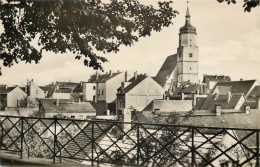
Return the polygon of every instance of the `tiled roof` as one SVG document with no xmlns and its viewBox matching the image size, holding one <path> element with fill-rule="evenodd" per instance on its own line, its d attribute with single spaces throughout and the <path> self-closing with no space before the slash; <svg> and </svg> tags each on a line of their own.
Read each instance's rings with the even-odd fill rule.
<svg viewBox="0 0 260 167">
<path fill-rule="evenodd" d="M 83 93 L 83 88 L 82 84 L 78 84 L 73 90 L 74 93 Z"/>
<path fill-rule="evenodd" d="M 54 86 L 38 86 L 45 92 L 49 92 L 47 94 L 47 98 L 51 97 L 55 90 Z"/>
<path fill-rule="evenodd" d="M 230 76 L 220 75 L 205 75 L 203 78 L 203 83 L 205 83 L 207 79 L 207 81 L 225 82 L 230 82 L 231 80 Z"/>
<path fill-rule="evenodd" d="M 158 109 L 162 112 L 170 112 L 177 111 L 175 112 L 186 111 L 190 111 L 192 108 L 192 101 L 190 100 L 154 100 L 146 106 L 143 110 L 144 111 L 153 111 L 157 109 L 158 111 Z"/>
<path fill-rule="evenodd" d="M 39 99 L 40 103 L 45 110 L 45 112 L 49 112 L 66 113 L 72 113 L 70 112 L 79 113 L 83 113 L 92 112 L 90 113 L 96 112 L 96 111 L 92 105 L 91 106 L 90 102 L 74 103 L 70 102 L 70 100 L 66 99 L 58 99 L 59 103 L 60 104 L 56 105 L 57 99 Z"/>
<path fill-rule="evenodd" d="M 119 72 L 115 73 L 111 73 L 110 75 L 110 73 L 99 75 L 98 74 L 98 79 L 97 81 L 95 75 L 92 76 L 95 76 L 91 78 L 87 81 L 90 82 L 105 82 L 110 79 L 116 76 L 122 72 Z"/>
<path fill-rule="evenodd" d="M 12 90 L 14 90 L 16 87 L 7 87 L 6 89 L 5 87 L 0 87 L 0 94 L 6 94 L 12 91 Z M 17 86 L 18 87 L 18 86 Z"/>
<path fill-rule="evenodd" d="M 170 76 L 177 64 L 177 54 L 173 54 L 175 55 L 171 55 L 167 57 L 159 71 L 156 76 L 155 79 L 158 83 L 163 83 L 167 81 L 168 77 L 170 77 Z"/>
<path fill-rule="evenodd" d="M 193 116 L 191 116 L 182 124 L 196 126 L 215 127 L 219 127 L 236 128 L 245 128 L 260 129 L 260 111 L 258 110 L 253 110 L 253 108 L 247 116 L 247 114 L 243 112 L 223 113 L 222 114 L 218 116 L 214 115 L 200 115 L 196 114 Z"/>
<path fill-rule="evenodd" d="M 215 106 L 217 105 L 221 105 L 221 108 L 224 109 L 235 109 L 236 106 L 240 99 L 243 98 L 243 94 L 232 94 L 231 97 L 230 101 L 227 103 L 228 96 L 226 95 L 218 95 L 218 96 L 216 99 L 215 96 L 216 95 L 210 94 L 202 105 L 200 109 L 201 110 L 215 110 Z"/>
<path fill-rule="evenodd" d="M 143 113 L 138 111 L 134 111 L 133 114 L 133 118 L 131 119 L 135 122 L 149 123 L 153 122 L 147 118 Z"/>
<path fill-rule="evenodd" d="M 194 108 L 196 110 L 202 109 L 201 108 L 202 106 L 204 102 L 205 102 L 207 98 L 197 98 L 196 104 Z"/>
<path fill-rule="evenodd" d="M 70 96 L 72 101 L 79 101 L 79 99 L 82 100 L 83 98 L 83 94 L 77 93 L 71 93 Z"/>
<path fill-rule="evenodd" d="M 232 92 L 232 87 L 230 86 L 217 86 L 214 91 L 214 93 L 223 94 L 227 94 L 228 92 Z"/>
<path fill-rule="evenodd" d="M 71 89 L 69 88 L 58 88 L 60 89 L 56 89 L 55 92 L 56 93 L 71 93 Z"/>
<path fill-rule="evenodd" d="M 80 83 L 74 82 L 56 82 L 56 85 L 58 85 L 62 87 L 75 87 Z"/>
<path fill-rule="evenodd" d="M 184 94 L 192 93 L 196 93 L 196 91 L 200 89 L 201 85 L 195 84 L 197 85 L 190 85 L 186 87 L 185 87 L 178 92 L 181 93 L 186 93 Z"/>
<path fill-rule="evenodd" d="M 124 93 L 126 93 L 130 91 L 131 90 L 145 79 L 148 77 L 145 75 L 138 75 L 137 77 L 133 82 L 123 89 Z M 130 80 L 134 80 L 132 79 L 134 78 L 130 79 Z"/>
<path fill-rule="evenodd" d="M 250 93 L 249 91 L 253 88 L 254 84 L 258 81 L 254 80 L 246 80 L 242 81 L 238 81 L 224 82 L 218 82 L 213 89 L 214 90 L 215 90 L 217 86 L 224 86 L 231 87 L 232 91 L 231 93 L 242 93 L 246 96 Z"/>
<path fill-rule="evenodd" d="M 104 115 L 104 113 L 106 113 L 108 109 L 108 106 L 105 100 L 101 101 L 95 102 L 94 101 L 90 102 L 93 107 L 94 107 L 97 112 L 97 115 Z"/>
</svg>

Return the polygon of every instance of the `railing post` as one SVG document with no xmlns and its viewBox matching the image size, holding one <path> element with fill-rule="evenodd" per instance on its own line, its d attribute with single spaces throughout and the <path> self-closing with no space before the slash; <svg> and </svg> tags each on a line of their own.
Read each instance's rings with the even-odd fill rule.
<svg viewBox="0 0 260 167">
<path fill-rule="evenodd" d="M 53 164 L 55 164 L 56 150 L 57 136 L 56 128 L 57 124 L 57 119 L 55 116 L 54 121 L 54 142 L 53 155 Z"/>
<path fill-rule="evenodd" d="M 1 123 L 0 121 L 1 125 L 0 123 L 1 129 L 1 134 L 0 145 L 0 149 L 1 149 L 3 142 L 3 122 L 1 118 L 0 119 Z"/>
<path fill-rule="evenodd" d="M 139 125 L 137 122 L 136 126 L 137 124 L 137 133 L 136 131 L 137 135 L 137 165 L 139 165 L 139 161 L 140 151 L 140 144 L 139 146 L 140 140 L 140 136 Z"/>
<path fill-rule="evenodd" d="M 195 165 L 195 151 L 194 138 L 195 138 L 194 127 L 192 127 L 192 141 L 191 145 L 192 144 L 191 148 L 191 152 L 192 154 L 191 156 L 192 160 L 191 158 L 192 167 L 196 166 Z"/>
<path fill-rule="evenodd" d="M 23 156 L 23 148 L 24 134 L 24 118 L 23 117 L 19 118 L 21 119 L 21 141 L 20 145 L 21 143 L 20 147 L 21 151 L 20 149 L 21 153 L 20 151 L 20 157 L 22 160 Z"/>
<path fill-rule="evenodd" d="M 91 166 L 95 165 L 94 164 L 94 123 L 95 122 L 91 121 L 92 126 L 91 139 L 91 145 L 92 143 L 91 148 L 92 146 L 91 151 Z"/>
<path fill-rule="evenodd" d="M 257 130 L 256 139 L 256 167 L 260 167 L 260 166 L 259 157 L 260 159 L 259 154 L 259 150 L 260 152 L 259 147 L 259 130 Z"/>
</svg>

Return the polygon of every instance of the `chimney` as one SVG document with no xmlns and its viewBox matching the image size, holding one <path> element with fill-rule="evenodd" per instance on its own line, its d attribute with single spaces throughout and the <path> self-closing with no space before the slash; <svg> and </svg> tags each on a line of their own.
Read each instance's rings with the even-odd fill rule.
<svg viewBox="0 0 260 167">
<path fill-rule="evenodd" d="M 106 112 L 109 117 L 110 114 L 110 110 L 106 110 L 108 111 Z"/>
<path fill-rule="evenodd" d="M 59 99 L 56 99 L 56 104 L 58 107 L 59 103 Z"/>
<path fill-rule="evenodd" d="M 125 82 L 127 82 L 128 74 L 127 70 L 126 69 L 125 76 Z"/>
<path fill-rule="evenodd" d="M 184 93 L 181 93 L 181 100 L 184 100 Z"/>
<path fill-rule="evenodd" d="M 217 77 L 219 76 L 215 75 L 215 79 L 219 78 Z"/>
<path fill-rule="evenodd" d="M 243 81 L 243 78 L 240 78 L 240 81 Z"/>
<path fill-rule="evenodd" d="M 229 103 L 231 99 L 231 92 L 228 92 L 227 95 L 227 103 Z"/>
<path fill-rule="evenodd" d="M 250 113 L 250 106 L 245 106 L 245 111 L 246 115 L 249 115 Z"/>
<path fill-rule="evenodd" d="M 134 80 L 138 79 L 137 78 L 137 72 L 138 71 L 134 72 Z"/>
<path fill-rule="evenodd" d="M 125 85 L 124 87 L 124 82 L 121 82 L 121 88 L 124 89 Z"/>
<path fill-rule="evenodd" d="M 223 75 L 223 79 L 225 79 L 225 75 Z"/>
<path fill-rule="evenodd" d="M 215 99 L 217 99 L 219 95 L 216 91 L 215 95 Z"/>
<path fill-rule="evenodd" d="M 109 76 L 112 76 L 112 70 L 109 70 Z"/>
<path fill-rule="evenodd" d="M 83 84 L 83 81 L 80 81 L 80 85 L 82 88 Z"/>
<path fill-rule="evenodd" d="M 81 98 L 79 98 L 78 101 L 78 103 L 81 103 Z"/>
<path fill-rule="evenodd" d="M 193 102 L 192 100 L 193 104 L 193 107 L 196 106 L 197 95 L 195 94 L 193 94 Z"/>
<path fill-rule="evenodd" d="M 221 114 L 221 105 L 216 105 L 215 108 L 216 116 L 220 116 Z"/>
</svg>

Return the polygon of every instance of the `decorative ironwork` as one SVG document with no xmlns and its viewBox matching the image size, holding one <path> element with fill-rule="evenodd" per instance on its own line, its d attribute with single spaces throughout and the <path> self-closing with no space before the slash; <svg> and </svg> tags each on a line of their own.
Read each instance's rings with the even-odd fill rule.
<svg viewBox="0 0 260 167">
<path fill-rule="evenodd" d="M 49 118 L 18 117 L 12 116 L 0 116 L 0 149 L 10 151 L 17 152 L 21 158 L 28 157 L 39 157 L 52 159 L 54 164 L 57 160 L 61 161 L 88 162 L 92 165 L 100 163 L 120 164 L 140 166 L 190 166 L 194 167 L 207 166 L 224 166 L 230 164 L 236 166 L 243 166 L 260 167 L 259 160 L 259 129 L 226 128 L 216 127 L 205 127 L 162 124 L 130 123 L 111 121 L 84 120 Z"/>
</svg>

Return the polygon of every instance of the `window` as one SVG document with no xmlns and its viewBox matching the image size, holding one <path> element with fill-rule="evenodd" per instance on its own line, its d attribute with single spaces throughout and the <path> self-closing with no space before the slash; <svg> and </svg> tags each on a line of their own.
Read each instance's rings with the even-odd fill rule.
<svg viewBox="0 0 260 167">
<path fill-rule="evenodd" d="M 192 53 L 189 53 L 189 57 L 192 57 L 193 56 Z"/>
<path fill-rule="evenodd" d="M 119 100 L 119 108 L 122 108 L 122 100 Z"/>
<path fill-rule="evenodd" d="M 99 88 L 98 95 L 100 95 L 101 90 Z"/>
<path fill-rule="evenodd" d="M 104 91 L 102 89 L 101 94 L 102 95 L 104 95 Z"/>
<path fill-rule="evenodd" d="M 75 116 L 71 116 L 71 118 L 75 118 Z"/>
<path fill-rule="evenodd" d="M 190 69 L 191 71 L 191 66 Z"/>
<path fill-rule="evenodd" d="M 97 89 L 96 88 L 96 86 L 93 86 L 93 90 Z"/>
<path fill-rule="evenodd" d="M 189 46 L 192 47 L 192 45 Z"/>
<path fill-rule="evenodd" d="M 179 53 L 179 58 L 181 58 L 181 53 Z"/>
<path fill-rule="evenodd" d="M 96 96 L 93 96 L 93 101 L 95 101 L 96 100 Z"/>
</svg>

